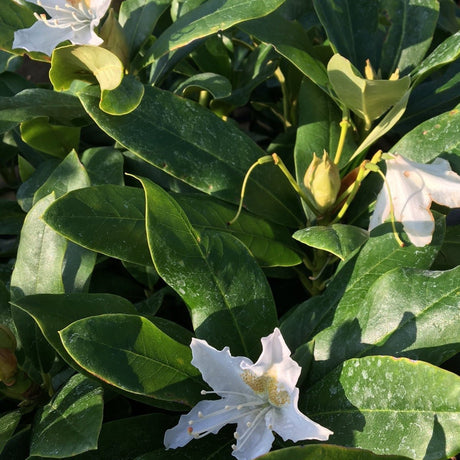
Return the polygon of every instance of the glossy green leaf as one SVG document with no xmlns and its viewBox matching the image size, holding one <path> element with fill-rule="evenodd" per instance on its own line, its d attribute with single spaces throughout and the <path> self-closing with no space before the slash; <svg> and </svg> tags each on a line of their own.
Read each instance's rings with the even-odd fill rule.
<svg viewBox="0 0 460 460">
<path fill-rule="evenodd" d="M 368 240 L 369 236 L 367 231 L 358 227 L 341 224 L 334 224 L 331 226 L 316 226 L 305 228 L 294 233 L 293 237 L 306 245 L 330 252 L 344 261 L 358 248 Z"/>
<path fill-rule="evenodd" d="M 16 410 L 11 412 L 5 413 L 0 417 L 0 454 L 2 451 L 6 444 L 13 434 L 21 418 L 21 412 L 18 410 Z"/>
<path fill-rule="evenodd" d="M 460 421 L 460 378 L 454 374 L 421 361 L 412 361 L 405 358 L 396 358 L 385 356 L 372 356 L 348 361 L 306 391 L 301 410 L 318 423 L 334 431 L 329 441 L 335 444 L 369 449 L 378 454 L 401 455 L 416 459 L 435 460 L 445 459 L 460 452 L 460 439 L 457 435 Z"/>
<path fill-rule="evenodd" d="M 400 154 L 406 158 L 421 163 L 425 163 L 429 162 L 437 157 L 442 153 L 450 153 L 460 146 L 460 128 L 460 105 L 447 112 L 432 118 L 420 124 L 407 134 L 391 148 L 391 152 Z"/>
<path fill-rule="evenodd" d="M 245 212 L 241 213 L 237 221 L 231 225 L 227 224 L 235 215 L 235 207 L 202 195 L 177 194 L 174 197 L 186 214 L 193 227 L 200 232 L 207 229 L 213 229 L 229 233 L 243 242 L 258 261 L 260 265 L 265 267 L 278 266 L 292 266 L 301 263 L 301 257 L 299 251 L 292 239 L 290 231 L 284 227 L 274 224 Z"/>
<path fill-rule="evenodd" d="M 368 355 L 383 354 L 402 356 L 425 361 L 439 365 L 460 351 L 460 344 L 458 340 L 458 324 L 460 320 L 460 313 L 458 295 L 458 281 L 460 273 L 460 266 L 455 269 L 444 272 L 435 272 L 398 268 L 384 274 L 371 285 L 363 300 L 359 302 L 354 318 L 327 328 L 315 336 L 315 361 L 311 367 L 309 378 L 314 382 L 346 359 Z"/>
<path fill-rule="evenodd" d="M 192 76 L 183 82 L 176 88 L 175 93 L 181 95 L 187 94 L 195 90 L 201 91 L 202 90 L 209 92 L 213 98 L 224 98 L 230 96 L 232 89 L 231 83 L 227 78 L 220 75 L 208 72 Z"/>
<path fill-rule="evenodd" d="M 29 314 L 36 322 L 47 340 L 62 357 L 69 363 L 73 362 L 63 346 L 58 332 L 77 320 L 88 317 L 111 313 L 119 313 L 134 314 L 136 311 L 132 304 L 124 298 L 110 294 L 39 294 L 23 297 L 13 302 L 13 304 Z"/>
<path fill-rule="evenodd" d="M 20 127 L 22 140 L 27 144 L 40 151 L 59 158 L 63 158 L 73 149 L 77 149 L 80 141 L 80 128 L 76 127 L 60 126 L 49 123 L 46 117 L 41 117 L 23 122 Z"/>
<path fill-rule="evenodd" d="M 34 195 L 33 205 L 34 204 L 51 193 L 54 193 L 55 198 L 59 198 L 69 191 L 86 187 L 90 185 L 90 181 L 87 173 L 80 161 L 76 152 L 72 151 L 66 156 L 49 176 L 42 186 L 38 188 Z"/>
<path fill-rule="evenodd" d="M 14 126 L 24 121 L 37 117 L 46 116 L 50 118 L 50 122 L 55 122 L 60 124 L 80 126 L 86 123 L 88 120 L 87 116 L 79 101 L 76 97 L 69 94 L 56 92 L 44 89 L 37 88 L 24 90 L 12 97 L 0 97 L 0 122 L 10 122 Z"/>
<path fill-rule="evenodd" d="M 98 82 L 102 90 L 113 90 L 119 86 L 123 78 L 124 71 L 122 62 L 117 56 L 106 49 L 101 47 L 85 45 L 70 45 L 57 48 L 53 51 L 51 62 L 51 67 L 49 75 L 51 83 L 57 91 L 68 90 L 74 80 L 80 80 L 92 83 Z"/>
<path fill-rule="evenodd" d="M 102 388 L 94 381 L 77 374 L 70 379 L 53 398 L 37 415 L 34 425 L 30 448 L 31 455 L 58 458 L 67 458 L 83 452 L 97 448 L 97 442 L 103 418 L 103 403 Z"/>
<path fill-rule="evenodd" d="M 445 40 L 439 45 L 438 45 L 432 53 L 422 61 L 420 65 L 416 68 L 412 74 L 412 76 L 415 80 L 415 84 L 419 83 L 430 74 L 441 67 L 454 61 L 457 60 L 460 55 L 460 31 L 459 31 Z"/>
<path fill-rule="evenodd" d="M 15 31 L 19 29 L 30 27 L 35 21 L 33 13 L 30 9 L 25 6 L 18 3 L 13 0 L 0 0 L 0 49 L 11 51 Z"/>
<path fill-rule="evenodd" d="M 171 0 L 124 0 L 121 4 L 118 20 L 123 28 L 128 45 L 131 51 L 131 56 L 134 56 L 142 44 L 151 34 L 160 16 L 164 13 L 171 3 Z"/>
<path fill-rule="evenodd" d="M 307 445 L 303 446 L 299 446 L 286 448 L 271 452 L 260 457 L 260 460 L 341 460 L 408 460 L 408 457 L 397 456 L 393 455 L 379 455 L 367 450 L 331 445 Z"/>
<path fill-rule="evenodd" d="M 299 346 L 312 339 L 316 333 L 331 325 L 340 325 L 354 319 L 367 292 L 374 282 L 385 273 L 397 267 L 411 267 L 423 269 L 428 269 L 434 260 L 441 245 L 445 229 L 444 219 L 438 219 L 436 223 L 436 228 L 432 243 L 422 248 L 409 245 L 401 248 L 396 241 L 392 232 L 391 224 L 385 224 L 378 227 L 372 232 L 368 241 L 364 244 L 356 255 L 342 264 L 322 295 L 314 297 L 299 305 L 285 320 L 280 326 L 290 350 L 294 350 Z"/>
<path fill-rule="evenodd" d="M 246 22 L 240 25 L 239 28 L 258 39 L 273 46 L 277 52 L 287 59 L 305 75 L 310 79 L 324 91 L 329 94 L 329 87 L 326 69 L 322 62 L 314 56 L 314 48 L 310 43 L 310 39 L 307 32 L 301 25 L 296 22 L 288 21 L 276 12 L 265 17 Z"/>
<path fill-rule="evenodd" d="M 314 7 L 335 49 L 343 56 L 349 59 L 360 71 L 364 69 L 366 59 L 369 59 L 374 68 L 382 71 L 382 75 L 385 79 L 398 68 L 404 74 L 413 69 L 423 58 L 430 45 L 435 28 L 440 4 L 435 0 L 384 0 L 377 2 L 370 2 L 366 0 L 313 0 Z"/>
<path fill-rule="evenodd" d="M 242 22 L 264 16 L 278 8 L 285 0 L 265 0 L 263 3 L 258 0 L 209 0 L 176 20 L 166 31 L 162 33 L 150 48 L 145 53 L 141 61 L 140 65 L 144 67 L 150 64 L 155 60 L 168 53 L 184 46 L 196 40 L 216 33 L 231 27 Z"/>
<path fill-rule="evenodd" d="M 222 200 L 235 203 L 239 202 L 241 188 L 245 174 L 252 164 L 265 154 L 253 141 L 231 123 L 224 122 L 211 112 L 195 103 L 153 87 L 146 87 L 144 97 L 139 107 L 128 115 L 113 117 L 99 110 L 98 105 L 99 100 L 92 89 L 79 93 L 85 108 L 100 127 L 138 157 L 193 187 Z M 280 171 L 272 165 L 265 165 L 255 169 L 249 180 L 245 198 L 245 207 L 258 215 L 264 216 L 283 225 L 296 226 L 300 224 L 299 200 L 289 183 Z"/>
<path fill-rule="evenodd" d="M 130 75 L 125 75 L 120 84 L 115 89 L 105 89 L 102 91 L 100 103 L 100 108 L 105 112 L 112 115 L 123 115 L 129 113 L 138 107 L 141 101 L 144 93 L 144 87 L 140 81 Z"/>
<path fill-rule="evenodd" d="M 149 253 L 145 229 L 145 200 L 141 190 L 130 187 L 124 187 L 108 185 L 101 185 L 71 192 L 59 199 L 47 210 L 43 216 L 44 221 L 56 231 L 70 240 L 86 248 L 123 260 L 141 265 L 151 265 L 152 263 Z"/>
<path fill-rule="evenodd" d="M 78 364 L 88 372 L 108 383 L 129 392 L 162 400 L 171 401 L 187 405 L 193 405 L 201 398 L 200 392 L 203 387 L 199 372 L 191 363 L 191 352 L 190 348 L 177 342 L 165 334 L 147 319 L 134 315 L 113 314 L 90 317 L 74 322 L 59 333 L 66 350 Z"/>
<path fill-rule="evenodd" d="M 446 234 L 442 246 L 434 263 L 433 264 L 432 269 L 437 270 L 447 270 L 453 268 L 457 266 L 460 259 L 460 241 L 459 237 L 460 233 L 460 225 L 446 226 Z"/>
<path fill-rule="evenodd" d="M 371 122 L 378 118 L 401 99 L 409 88 L 410 80 L 408 76 L 395 80 L 371 80 L 363 78 L 357 69 L 353 66 L 349 60 L 336 53 L 330 60 L 327 67 L 327 71 L 330 82 L 339 99 L 346 107 L 350 109 L 366 122 L 366 126 L 370 126 Z"/>
<path fill-rule="evenodd" d="M 146 197 L 146 223 L 148 243 L 154 264 L 159 274 L 182 298 L 188 306 L 197 337 L 205 339 L 215 347 L 229 346 L 234 354 L 255 357 L 260 353 L 260 338 L 272 332 L 277 322 L 275 306 L 270 288 L 264 274 L 246 248 L 235 238 L 230 235 L 217 232 L 204 232 L 200 234 L 193 228 L 184 212 L 173 198 L 157 185 L 147 179 L 140 179 L 144 188 Z"/>
</svg>

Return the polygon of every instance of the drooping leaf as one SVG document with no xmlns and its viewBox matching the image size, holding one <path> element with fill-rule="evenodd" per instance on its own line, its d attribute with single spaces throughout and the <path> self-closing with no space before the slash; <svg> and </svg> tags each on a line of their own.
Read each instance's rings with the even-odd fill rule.
<svg viewBox="0 0 460 460">
<path fill-rule="evenodd" d="M 173 198 L 157 185 L 147 179 L 140 179 L 145 191 L 146 199 L 146 223 L 148 243 L 154 264 L 159 274 L 182 298 L 188 306 L 197 337 L 205 339 L 215 347 L 229 346 L 234 355 L 242 354 L 251 357 L 259 356 L 260 338 L 271 332 L 276 324 L 276 312 L 270 288 L 264 274 L 245 247 L 235 238 L 230 235 L 216 232 L 204 232 L 200 234 L 193 228 L 184 212 Z"/>
<path fill-rule="evenodd" d="M 263 2 L 256 0 L 209 0 L 176 20 L 166 31 L 162 33 L 149 49 L 145 51 L 140 64 L 143 68 L 155 60 L 168 53 L 184 46 L 196 40 L 229 28 L 239 23 L 252 19 L 264 16 L 278 8 L 285 0 L 267 0 Z"/>
<path fill-rule="evenodd" d="M 103 413 L 103 403 L 102 388 L 95 382 L 78 373 L 69 380 L 43 409 L 38 412 L 34 426 L 30 448 L 31 455 L 58 458 L 67 458 L 83 452 L 97 448 L 97 442 L 102 423 Z"/>
<path fill-rule="evenodd" d="M 313 226 L 298 231 L 294 233 L 293 238 L 294 238 L 309 246 L 328 251 L 340 258 L 340 259 L 345 260 L 358 248 L 367 241 L 369 237 L 368 232 L 358 227 L 341 224 L 334 224 L 331 226 Z"/>
<path fill-rule="evenodd" d="M 458 340 L 458 323 L 460 319 L 460 304 L 458 298 L 458 283 L 460 267 L 444 272 L 436 272 L 399 268 L 387 272 L 371 285 L 363 300 L 359 303 L 355 317 L 327 328 L 315 336 L 315 361 L 311 367 L 309 378 L 316 381 L 346 359 L 368 355 L 383 354 L 402 356 L 425 361 L 438 365 L 460 351 L 460 344 Z"/>
<path fill-rule="evenodd" d="M 231 83 L 227 78 L 220 75 L 209 72 L 195 75 L 182 82 L 175 90 L 176 94 L 182 95 L 190 92 L 195 89 L 199 91 L 203 90 L 208 92 L 215 98 L 224 98 L 230 96 L 232 89 Z"/>
<path fill-rule="evenodd" d="M 112 115 L 124 115 L 136 109 L 142 99 L 144 92 L 144 87 L 140 81 L 130 75 L 125 75 L 120 84 L 115 89 L 105 89 L 102 91 L 100 105 L 101 110 Z"/>
<path fill-rule="evenodd" d="M 99 99 L 90 88 L 85 92 L 78 93 L 85 107 L 99 126 L 138 157 L 195 188 L 225 201 L 239 203 L 241 186 L 245 175 L 252 164 L 265 154 L 253 141 L 234 126 L 221 120 L 208 110 L 191 101 L 180 98 L 168 92 L 152 87 L 146 87 L 143 99 L 139 107 L 128 115 L 120 116 L 111 116 L 99 110 L 98 105 Z M 255 169 L 249 180 L 244 202 L 247 208 L 258 215 L 264 216 L 283 225 L 296 226 L 301 222 L 298 198 L 287 180 L 279 170 L 272 165 L 265 165 Z M 149 135 L 141 135 L 137 133 L 149 133 Z"/>
<path fill-rule="evenodd" d="M 358 359 L 351 359 L 319 381 L 316 385 L 307 389 L 301 408 L 311 418 L 334 432 L 329 441 L 334 444 L 370 449 L 376 454 L 401 455 L 419 459 L 434 460 L 444 459 L 456 454 L 460 449 L 460 440 L 457 435 L 460 421 L 460 378 L 454 374 L 424 362 L 386 356 L 371 356 Z"/>
<path fill-rule="evenodd" d="M 56 91 L 68 90 L 74 80 L 80 80 L 92 83 L 98 82 L 102 90 L 112 90 L 118 87 L 122 81 L 124 72 L 123 65 L 118 57 L 106 49 L 101 47 L 85 45 L 70 45 L 57 48 L 53 51 L 51 62 L 50 79 Z"/>
<path fill-rule="evenodd" d="M 59 332 L 64 346 L 71 356 L 83 369 L 106 382 L 125 391 L 158 399 L 182 404 L 186 406 L 195 404 L 201 397 L 200 392 L 203 387 L 199 372 L 191 363 L 191 352 L 190 348 L 177 342 L 165 334 L 147 319 L 136 315 L 110 314 L 80 319 Z"/>
</svg>

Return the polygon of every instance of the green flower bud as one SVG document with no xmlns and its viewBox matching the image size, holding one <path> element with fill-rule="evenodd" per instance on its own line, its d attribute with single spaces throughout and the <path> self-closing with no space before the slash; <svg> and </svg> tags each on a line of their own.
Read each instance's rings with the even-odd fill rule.
<svg viewBox="0 0 460 460">
<path fill-rule="evenodd" d="M 322 159 L 313 154 L 313 159 L 306 172 L 304 178 L 304 184 L 307 190 L 318 210 L 322 213 L 326 212 L 335 202 L 340 189 L 341 181 L 338 168 L 330 159 L 325 150 Z"/>
<path fill-rule="evenodd" d="M 0 348 L 4 348 L 8 349 L 12 351 L 15 351 L 17 345 L 15 337 L 8 327 L 4 326 L 5 325 L 0 324 Z"/>
<path fill-rule="evenodd" d="M 17 364 L 17 360 L 15 354 L 10 350 L 6 348 L 0 348 L 0 379 L 5 385 L 9 386 L 13 385 L 16 381 L 15 377 L 18 371 Z"/>
</svg>

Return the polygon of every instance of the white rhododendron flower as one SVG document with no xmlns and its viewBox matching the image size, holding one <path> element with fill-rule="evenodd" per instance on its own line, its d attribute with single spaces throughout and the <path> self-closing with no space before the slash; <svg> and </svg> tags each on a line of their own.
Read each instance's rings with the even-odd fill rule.
<svg viewBox="0 0 460 460">
<path fill-rule="evenodd" d="M 37 51 L 49 55 L 59 43 L 68 40 L 73 44 L 99 46 L 103 41 L 94 31 L 95 27 L 99 25 L 100 20 L 105 14 L 110 4 L 110 0 L 29 0 L 30 2 L 42 7 L 51 18 L 47 18 L 45 14 L 35 14 L 38 20 L 31 28 L 17 30 L 14 34 L 13 48 L 20 48 L 30 51 Z"/>
<path fill-rule="evenodd" d="M 384 222 L 390 216 L 390 198 L 388 194 L 387 186 L 389 187 L 394 210 L 395 220 L 402 223 L 409 239 L 415 246 L 425 246 L 431 242 L 435 224 L 430 208 L 432 201 L 451 208 L 460 207 L 460 176 L 451 170 L 449 163 L 445 159 L 438 158 L 431 164 L 421 164 L 406 159 L 400 155 L 395 154 L 392 159 L 386 161 L 387 168 L 386 177 L 386 182 L 378 196 L 374 212 L 370 220 L 369 231 Z"/>
<path fill-rule="evenodd" d="M 204 380 L 215 390 L 201 394 L 214 393 L 222 399 L 200 401 L 188 414 L 182 415 L 178 424 L 173 428 L 166 431 L 164 441 L 166 448 L 175 448 L 183 446 L 193 439 L 198 439 L 210 433 L 216 433 L 225 425 L 231 423 L 238 424 L 234 436 L 237 442 L 233 446 L 233 456 L 240 460 L 250 460 L 269 451 L 274 439 L 273 430 L 285 440 L 298 441 L 308 439 L 327 440 L 332 432 L 311 420 L 298 410 L 299 389 L 295 386 L 302 370 L 290 356 L 290 351 L 285 343 L 280 331 L 277 327 L 272 334 L 262 339 L 263 351 L 256 363 L 245 357 L 233 357 L 227 347 L 220 351 L 212 347 L 205 340 L 192 339 L 191 347 L 193 356 L 192 364 L 200 370 Z"/>
</svg>

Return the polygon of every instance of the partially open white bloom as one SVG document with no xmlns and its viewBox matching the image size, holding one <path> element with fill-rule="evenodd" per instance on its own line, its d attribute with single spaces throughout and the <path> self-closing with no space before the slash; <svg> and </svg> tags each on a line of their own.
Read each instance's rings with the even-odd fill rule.
<svg viewBox="0 0 460 460">
<path fill-rule="evenodd" d="M 45 14 L 35 14 L 38 20 L 31 28 L 17 30 L 14 34 L 13 48 L 20 48 L 30 51 L 37 51 L 49 55 L 59 43 L 68 40 L 73 44 L 84 45 L 100 45 L 103 41 L 94 31 L 110 5 L 110 0 L 29 0 L 30 2 L 42 7 L 51 18 L 47 18 Z"/>
<path fill-rule="evenodd" d="M 393 158 L 386 161 L 387 168 L 386 177 L 387 187 L 385 183 L 378 196 L 374 212 L 370 220 L 369 231 L 384 222 L 390 216 L 390 199 L 387 189 L 389 187 L 394 209 L 395 220 L 403 223 L 404 229 L 410 241 L 416 246 L 425 246 L 431 242 L 434 229 L 434 219 L 430 209 L 432 201 L 451 208 L 460 207 L 460 176 L 451 170 L 449 163 L 445 159 L 438 158 L 431 164 L 421 164 L 406 159 L 396 153 Z"/>
<path fill-rule="evenodd" d="M 240 460 L 250 460 L 269 451 L 274 439 L 273 430 L 285 440 L 297 441 L 307 439 L 327 440 L 332 432 L 311 420 L 298 410 L 299 389 L 295 386 L 300 375 L 301 368 L 290 356 L 290 351 L 277 327 L 272 334 L 262 339 L 263 351 L 256 363 L 245 357 L 232 357 L 227 346 L 221 352 L 212 347 L 204 340 L 192 339 L 191 347 L 193 356 L 192 364 L 200 370 L 204 380 L 215 390 L 201 394 L 214 393 L 222 399 L 200 401 L 187 415 L 182 415 L 178 424 L 173 428 L 166 431 L 164 441 L 166 448 L 182 447 L 191 440 L 200 438 L 210 433 L 216 433 L 225 425 L 231 423 L 238 424 L 234 436 L 237 442 L 233 446 L 233 456 Z"/>
</svg>

